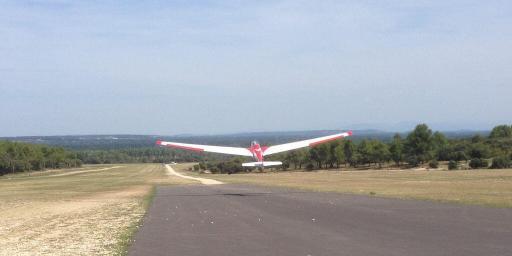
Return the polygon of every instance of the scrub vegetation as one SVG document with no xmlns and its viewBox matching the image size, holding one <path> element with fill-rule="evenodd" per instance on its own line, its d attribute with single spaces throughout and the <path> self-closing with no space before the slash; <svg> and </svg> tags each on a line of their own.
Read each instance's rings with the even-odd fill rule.
<svg viewBox="0 0 512 256">
<path fill-rule="evenodd" d="M 59 147 L 54 147 L 24 143 L 4 141 L 0 141 L 0 175 L 11 173 L 36 170 L 37 171 L 46 169 L 71 168 L 79 167 L 83 164 L 75 152 L 72 152 Z"/>
</svg>

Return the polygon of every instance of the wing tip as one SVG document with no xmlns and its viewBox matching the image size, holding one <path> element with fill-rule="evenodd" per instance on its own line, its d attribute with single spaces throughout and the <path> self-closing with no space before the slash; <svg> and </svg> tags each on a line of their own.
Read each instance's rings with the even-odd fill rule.
<svg viewBox="0 0 512 256">
<path fill-rule="evenodd" d="M 353 131 L 352 130 L 348 130 L 350 131 L 347 131 L 348 136 L 352 136 L 353 135 Z"/>
<path fill-rule="evenodd" d="M 155 144 L 155 145 L 160 146 L 162 145 L 162 141 L 161 140 L 157 140 Z"/>
</svg>

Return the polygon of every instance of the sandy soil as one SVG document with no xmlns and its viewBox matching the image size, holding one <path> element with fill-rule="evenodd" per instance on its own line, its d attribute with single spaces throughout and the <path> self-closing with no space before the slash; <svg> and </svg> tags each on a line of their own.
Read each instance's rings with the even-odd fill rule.
<svg viewBox="0 0 512 256">
<path fill-rule="evenodd" d="M 122 166 L 112 166 L 114 167 L 110 167 L 98 169 L 86 170 L 76 171 L 61 173 L 53 175 L 50 175 L 50 177 L 59 177 L 63 176 L 74 175 L 84 173 L 95 172 L 100 171 L 104 171 L 112 169 L 120 168 Z"/>
<path fill-rule="evenodd" d="M 15 255 L 114 255 L 120 252 L 120 241 L 129 228 L 139 223 L 145 212 L 144 205 L 144 198 L 150 191 L 153 184 L 177 184 L 188 181 L 175 177 L 169 177 L 165 175 L 165 169 L 162 165 L 154 164 L 115 167 L 114 166 L 91 170 L 83 170 L 39 177 L 31 177 L 0 180 L 0 256 Z"/>
<path fill-rule="evenodd" d="M 188 176 L 178 172 L 173 169 L 171 165 L 167 164 L 166 167 L 167 171 L 167 175 L 172 176 L 174 175 L 175 176 L 186 179 L 198 181 L 202 184 L 205 185 L 216 185 L 223 184 L 225 183 L 212 179 L 200 178 L 196 177 Z"/>
<path fill-rule="evenodd" d="M 2 209 L 0 223 L 0 249 L 0 255 L 111 255 L 114 248 L 117 243 L 117 238 L 123 230 L 142 217 L 144 211 L 140 197 L 149 191 L 149 187 L 138 187 L 120 192 L 99 194 L 86 198 L 75 200 L 66 200 L 51 202 L 25 202 L 9 209 Z"/>
</svg>

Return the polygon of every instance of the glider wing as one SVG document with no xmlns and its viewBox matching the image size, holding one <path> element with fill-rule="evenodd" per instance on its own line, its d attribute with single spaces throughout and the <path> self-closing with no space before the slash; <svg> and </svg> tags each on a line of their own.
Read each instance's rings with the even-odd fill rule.
<svg viewBox="0 0 512 256">
<path fill-rule="evenodd" d="M 287 151 L 301 148 L 306 147 L 312 147 L 324 143 L 353 135 L 351 131 L 346 132 L 322 137 L 294 142 L 278 145 L 268 147 L 263 153 L 264 156 L 283 152 Z"/>
<path fill-rule="evenodd" d="M 157 140 L 156 144 L 162 146 L 170 147 L 198 152 L 207 152 L 227 154 L 233 155 L 248 156 L 253 156 L 253 155 L 248 148 L 231 147 L 217 146 L 205 145 L 191 144 L 174 142 L 158 141 Z"/>
</svg>

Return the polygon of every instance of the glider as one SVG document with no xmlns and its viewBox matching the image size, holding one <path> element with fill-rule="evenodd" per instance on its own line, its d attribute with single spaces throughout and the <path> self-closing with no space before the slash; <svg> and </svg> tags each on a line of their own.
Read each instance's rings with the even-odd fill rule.
<svg viewBox="0 0 512 256">
<path fill-rule="evenodd" d="M 205 145 L 191 144 L 175 142 L 170 142 L 158 140 L 155 145 L 199 152 L 208 152 L 253 157 L 257 162 L 242 163 L 242 166 L 247 167 L 260 167 L 281 165 L 283 162 L 275 161 L 264 161 L 265 156 L 306 147 L 313 147 L 320 144 L 350 136 L 352 135 L 352 130 L 347 132 L 300 141 L 277 145 L 266 147 L 268 146 L 262 146 L 256 141 L 252 141 L 250 148 Z"/>
</svg>

